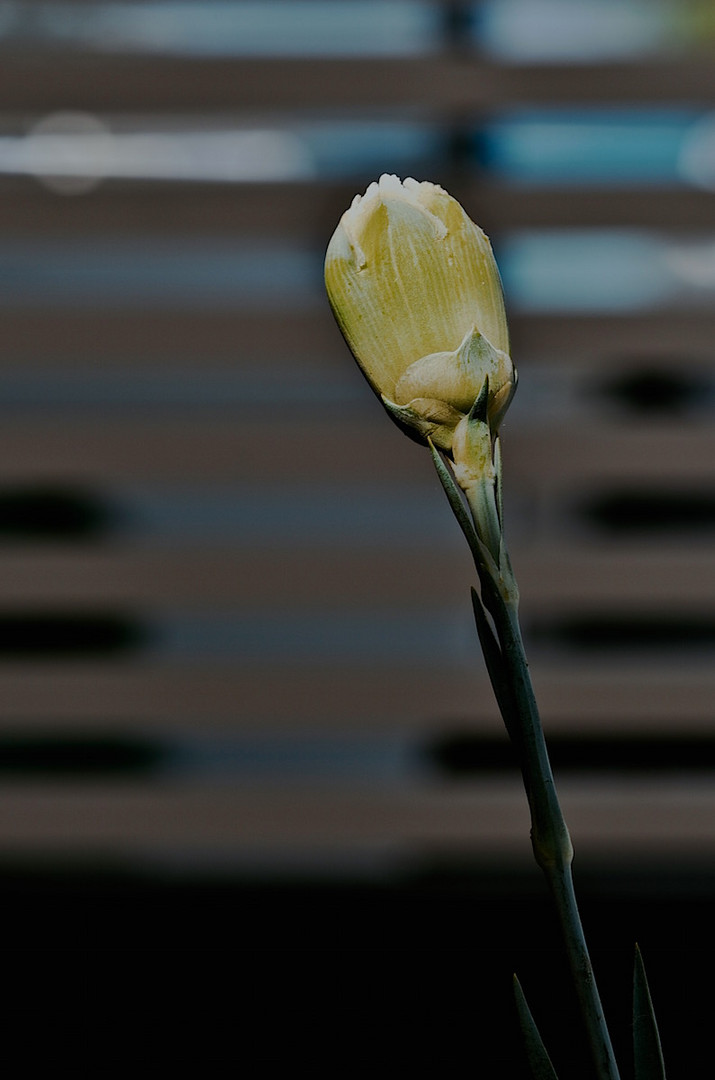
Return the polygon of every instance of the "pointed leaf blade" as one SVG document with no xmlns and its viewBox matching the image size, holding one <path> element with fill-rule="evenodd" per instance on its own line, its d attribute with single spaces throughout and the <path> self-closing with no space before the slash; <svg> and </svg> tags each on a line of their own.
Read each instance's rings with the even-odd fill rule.
<svg viewBox="0 0 715 1080">
<path fill-rule="evenodd" d="M 442 456 L 431 440 L 428 440 L 432 459 L 439 478 L 454 514 L 465 536 L 475 561 L 476 566 L 481 578 L 485 571 L 493 577 L 498 576 L 498 569 L 490 553 L 479 537 L 474 524 L 464 502 L 463 493 L 457 484 Z"/>
<path fill-rule="evenodd" d="M 473 552 L 474 552 L 478 543 L 476 531 L 463 501 L 463 497 L 460 490 L 443 460 L 439 452 L 432 442 L 428 440 L 431 454 L 434 465 L 453 512 Z"/>
<path fill-rule="evenodd" d="M 644 966 L 639 947 L 636 944 L 634 971 L 633 998 L 634 1062 L 634 1072 L 635 1080 L 665 1080 L 665 1069 L 658 1029 Z"/>
<path fill-rule="evenodd" d="M 492 687 L 507 731 L 511 739 L 518 745 L 520 737 L 518 718 L 508 675 L 500 646 L 489 621 L 479 594 L 473 587 L 471 590 L 472 602 L 479 638 Z"/>
<path fill-rule="evenodd" d="M 518 979 L 514 975 L 514 992 L 517 1011 L 525 1044 L 526 1053 L 534 1080 L 559 1080 L 544 1045 L 537 1027 L 527 1003 Z"/>
</svg>

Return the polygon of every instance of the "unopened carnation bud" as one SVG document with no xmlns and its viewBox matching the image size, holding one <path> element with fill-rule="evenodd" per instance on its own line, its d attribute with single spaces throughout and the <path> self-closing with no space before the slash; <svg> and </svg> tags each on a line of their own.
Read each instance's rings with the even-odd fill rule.
<svg viewBox="0 0 715 1080">
<path fill-rule="evenodd" d="M 509 355 L 508 334 L 500 278 L 488 239 L 450 195 L 437 185 L 384 175 L 361 196 L 357 196 L 341 220 L 329 244 L 325 264 L 326 288 L 336 319 L 363 372 L 396 420 L 424 440 L 429 437 L 443 449 L 450 449 L 456 425 L 469 410 L 488 376 L 490 389 L 489 422 L 495 431 L 514 390 L 515 374 Z"/>
</svg>

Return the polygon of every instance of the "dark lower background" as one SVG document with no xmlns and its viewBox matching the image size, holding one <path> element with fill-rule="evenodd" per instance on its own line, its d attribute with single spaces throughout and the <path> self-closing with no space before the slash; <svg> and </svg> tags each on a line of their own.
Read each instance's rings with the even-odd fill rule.
<svg viewBox="0 0 715 1080">
<path fill-rule="evenodd" d="M 389 876 L 341 878 L 152 872 L 114 863 L 92 868 L 65 864 L 40 868 L 4 861 L 0 867 L 3 919 L 16 949 L 28 950 L 31 963 L 63 953 L 81 967 L 86 956 L 140 957 L 140 972 L 165 959 L 185 963 L 189 972 L 198 955 L 214 961 L 231 999 L 261 1001 L 276 1031 L 309 1016 L 316 1029 L 315 1055 L 324 1054 L 326 1033 L 362 1048 L 379 1043 L 383 1066 L 403 1037 L 404 1064 L 441 1046 L 444 1063 L 477 1061 L 500 1077 L 526 1077 L 511 996 L 511 975 L 517 972 L 562 1077 L 588 1077 L 580 1020 L 575 1013 L 557 927 L 538 871 L 495 866 L 419 864 Z M 576 873 L 583 918 L 616 1050 L 622 1062 L 629 1062 L 632 958 L 636 939 L 645 958 L 671 1080 L 703 1074 L 711 1037 L 711 995 L 702 986 L 715 956 L 715 873 L 704 867 L 680 868 L 666 876 L 661 867 L 613 868 L 605 864 Z"/>
</svg>

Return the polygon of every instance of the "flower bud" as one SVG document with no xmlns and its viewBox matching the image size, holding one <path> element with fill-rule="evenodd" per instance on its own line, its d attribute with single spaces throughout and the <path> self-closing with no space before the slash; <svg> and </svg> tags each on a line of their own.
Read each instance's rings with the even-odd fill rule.
<svg viewBox="0 0 715 1080">
<path fill-rule="evenodd" d="M 422 439 L 429 437 L 445 450 L 451 448 L 453 432 L 489 378 L 488 416 L 491 429 L 495 430 L 514 392 L 515 374 L 508 352 L 508 335 L 501 284 L 489 241 L 456 201 L 437 185 L 383 174 L 378 183 L 372 183 L 343 216 L 328 246 L 325 265 L 326 289 L 340 329 L 370 383 L 398 422 L 411 428 Z"/>
</svg>

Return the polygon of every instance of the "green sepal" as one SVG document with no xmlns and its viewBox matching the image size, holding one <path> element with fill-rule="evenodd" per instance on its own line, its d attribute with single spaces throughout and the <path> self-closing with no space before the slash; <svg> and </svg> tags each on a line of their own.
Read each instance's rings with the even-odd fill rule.
<svg viewBox="0 0 715 1080">
<path fill-rule="evenodd" d="M 419 440 L 426 438 L 435 433 L 439 425 L 421 416 L 409 405 L 401 406 L 391 401 L 384 394 L 380 396 L 384 407 L 401 428 L 414 436 Z"/>
<path fill-rule="evenodd" d="M 514 990 L 516 1006 L 525 1045 L 526 1054 L 532 1074 L 533 1080 L 558 1080 L 558 1078 L 527 1003 L 516 974 L 514 980 Z"/>
<path fill-rule="evenodd" d="M 636 1080 L 665 1080 L 665 1069 L 657 1023 L 640 950 L 636 944 L 635 953 L 633 995 L 634 1076 Z"/>
<path fill-rule="evenodd" d="M 447 403 L 434 399 L 425 398 L 415 399 L 407 405 L 398 405 L 381 393 L 381 401 L 388 413 L 403 431 L 416 441 L 423 443 L 431 439 L 444 450 L 451 447 L 453 432 L 462 415 Z"/>
<path fill-rule="evenodd" d="M 432 441 L 428 438 L 428 444 L 437 473 L 453 512 L 468 542 L 483 588 L 490 577 L 495 588 L 499 580 L 499 569 L 492 554 L 478 535 L 472 520 L 465 505 L 462 490 L 457 484 L 439 451 Z"/>
<path fill-rule="evenodd" d="M 503 537 L 495 496 L 495 483 L 493 479 L 486 477 L 480 477 L 467 493 L 468 500 L 479 535 L 490 558 L 487 562 L 497 581 L 498 580 L 500 564 L 500 556 Z"/>
<path fill-rule="evenodd" d="M 428 439 L 429 447 L 436 470 L 453 512 L 463 532 L 475 559 L 481 557 L 480 544 L 476 531 L 464 503 L 462 492 L 456 483 L 442 457 L 432 440 Z"/>
<path fill-rule="evenodd" d="M 468 415 L 469 422 L 476 421 L 488 424 L 489 389 L 489 378 L 487 376 L 473 405 Z"/>
<path fill-rule="evenodd" d="M 493 453 L 496 481 L 496 502 L 499 521 L 502 528 L 504 523 L 503 504 L 502 460 L 500 437 L 497 436 L 494 441 L 494 449 Z"/>
</svg>

